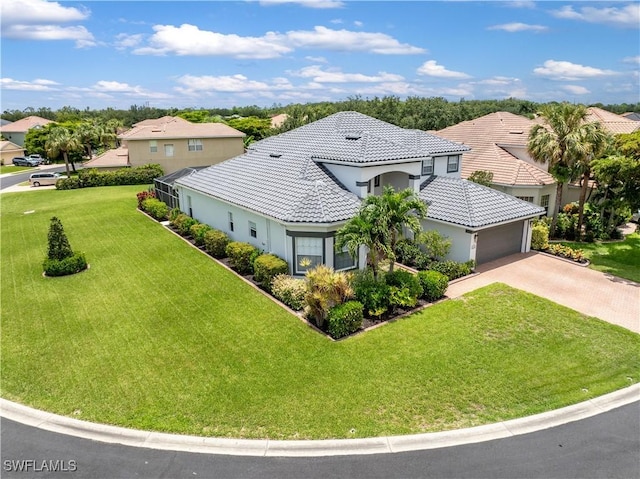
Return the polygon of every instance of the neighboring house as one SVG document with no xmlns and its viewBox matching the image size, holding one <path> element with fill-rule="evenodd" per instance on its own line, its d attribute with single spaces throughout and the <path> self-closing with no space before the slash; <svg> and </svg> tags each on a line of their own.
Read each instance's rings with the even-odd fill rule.
<svg viewBox="0 0 640 479">
<path fill-rule="evenodd" d="M 10 141 L 6 140 L 2 140 L 0 143 L 0 164 L 5 165 L 11 165 L 13 157 L 21 157 L 25 155 L 25 150 L 20 146 Z"/>
<path fill-rule="evenodd" d="M 424 229 L 436 229 L 451 238 L 453 245 L 449 258 L 459 261 L 475 260 L 483 262 L 516 252 L 529 251 L 532 219 L 544 213 L 543 209 L 500 192 L 460 179 L 461 159 L 468 147 L 419 130 L 407 130 L 355 112 L 341 112 L 296 129 L 252 144 L 245 154 L 178 179 L 175 183 L 181 210 L 202 222 L 227 233 L 233 240 L 249 242 L 262 250 L 278 255 L 289 263 L 292 274 L 302 275 L 312 265 L 324 263 L 338 270 L 364 267 L 365 257 L 363 249 L 355 260 L 346 251 L 334 251 L 334 235 L 358 210 L 364 197 L 370 194 L 380 194 L 384 186 L 391 185 L 397 190 L 411 187 L 428 205 L 428 218 L 422 221 Z"/>
<path fill-rule="evenodd" d="M 0 132 L 5 139 L 10 141 L 17 145 L 23 147 L 26 133 L 31 129 L 36 128 L 41 128 L 46 125 L 53 122 L 50 120 L 36 116 L 29 116 L 17 121 L 4 125 L 0 126 Z"/>
<path fill-rule="evenodd" d="M 245 134 L 222 123 L 193 123 L 178 117 L 167 116 L 159 119 L 145 120 L 136 124 L 129 130 L 118 136 L 123 146 L 128 149 L 128 161 L 130 166 L 139 166 L 152 163 L 161 165 L 165 173 L 171 173 L 186 167 L 207 166 L 215 164 L 243 153 L 244 149 L 243 139 Z"/>
<path fill-rule="evenodd" d="M 621 115 L 622 116 L 627 119 L 635 121 L 640 121 L 640 113 L 636 112 L 628 112 Z"/>
<path fill-rule="evenodd" d="M 586 109 L 588 110 L 587 122 L 598 122 L 602 126 L 604 130 L 613 135 L 632 133 L 636 131 L 640 131 L 640 123 L 631 118 L 626 118 L 625 116 L 616 114 L 596 107 L 590 107 Z"/>
<path fill-rule="evenodd" d="M 128 159 L 128 148 L 121 146 L 114 149 L 110 149 L 88 161 L 83 163 L 83 168 L 95 168 L 107 171 L 110 170 L 115 170 L 131 166 Z"/>
<path fill-rule="evenodd" d="M 465 156 L 462 168 L 462 178 L 467 178 L 476 171 L 490 171 L 493 175 L 493 188 L 542 207 L 551 213 L 555 205 L 556 182 L 547 170 L 547 165 L 535 162 L 527 152 L 527 146 L 529 131 L 536 122 L 525 117 L 506 112 L 496 112 L 437 131 L 438 135 L 453 141 L 460 142 L 472 148 Z"/>
<path fill-rule="evenodd" d="M 283 113 L 271 117 L 271 128 L 277 128 L 281 127 L 288 118 L 288 114 Z"/>
</svg>

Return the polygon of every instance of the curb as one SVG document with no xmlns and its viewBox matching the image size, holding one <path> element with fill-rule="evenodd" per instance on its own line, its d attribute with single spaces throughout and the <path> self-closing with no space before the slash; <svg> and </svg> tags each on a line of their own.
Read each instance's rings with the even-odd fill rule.
<svg viewBox="0 0 640 479">
<path fill-rule="evenodd" d="M 144 431 L 88 422 L 38 410 L 0 398 L 0 417 L 49 431 L 102 442 L 150 449 L 239 456 L 304 457 L 382 454 L 434 449 L 475 443 L 516 436 L 550 428 L 591 417 L 640 400 L 640 383 L 629 387 L 567 407 L 527 417 L 459 430 L 402 436 L 392 436 L 372 438 L 304 441 L 234 439 L 201 437 Z"/>
</svg>

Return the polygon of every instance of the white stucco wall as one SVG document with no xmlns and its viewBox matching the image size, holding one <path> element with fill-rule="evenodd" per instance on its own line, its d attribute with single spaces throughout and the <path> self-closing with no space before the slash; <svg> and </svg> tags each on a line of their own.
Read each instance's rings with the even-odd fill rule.
<svg viewBox="0 0 640 479">
<path fill-rule="evenodd" d="M 541 199 L 543 195 L 549 195 L 549 206 L 548 211 L 550 216 L 552 214 L 555 203 L 556 187 L 554 183 L 550 185 L 536 186 L 524 187 L 493 185 L 491 186 L 495 189 L 516 197 L 533 197 L 534 199 L 533 204 L 540 206 L 541 204 Z"/>
<path fill-rule="evenodd" d="M 465 233 L 465 228 L 446 224 L 432 220 L 428 219 L 422 221 L 423 231 L 437 230 L 444 236 L 448 237 L 453 242 L 447 258 L 459 262 L 465 262 L 471 259 L 475 259 L 475 250 L 474 233 Z"/>
</svg>

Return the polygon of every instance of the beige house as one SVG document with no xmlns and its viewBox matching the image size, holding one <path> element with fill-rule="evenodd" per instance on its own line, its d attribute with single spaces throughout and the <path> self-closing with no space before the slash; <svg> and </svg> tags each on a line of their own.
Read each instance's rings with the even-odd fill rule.
<svg viewBox="0 0 640 479">
<path fill-rule="evenodd" d="M 489 171 L 493 173 L 493 188 L 518 198 L 546 208 L 548 212 L 552 212 L 555 205 L 556 184 L 554 178 L 548 173 L 546 164 L 536 163 L 527 151 L 529 129 L 537 123 L 525 117 L 506 112 L 496 112 L 479 118 L 448 127 L 437 132 L 438 136 L 470 146 L 472 150 L 465 154 L 465 160 L 462 165 L 461 176 L 466 180 L 474 171 Z M 563 203 L 573 201 L 573 196 L 579 194 L 578 188 L 572 188 L 563 195 Z"/>
<path fill-rule="evenodd" d="M 636 131 L 640 131 L 640 122 L 634 120 L 596 107 L 590 107 L 586 110 L 588 111 L 587 122 L 598 122 L 602 126 L 604 130 L 613 135 L 632 133 Z"/>
<path fill-rule="evenodd" d="M 0 127 L 0 132 L 4 138 L 21 147 L 24 146 L 25 136 L 28 131 L 33 128 L 41 128 L 46 125 L 53 122 L 50 120 L 36 116 L 30 116 Z"/>
<path fill-rule="evenodd" d="M 115 170 L 128 167 L 130 166 L 128 156 L 128 149 L 123 146 L 114 149 L 110 149 L 88 161 L 82 164 L 84 168 L 95 168 L 103 170 Z"/>
<path fill-rule="evenodd" d="M 15 157 L 20 157 L 24 156 L 25 152 L 24 148 L 8 140 L 4 140 L 0 142 L 0 164 L 5 165 L 11 165 L 12 159 Z"/>
<path fill-rule="evenodd" d="M 243 139 L 245 134 L 222 123 L 193 123 L 178 117 L 167 116 L 159 119 L 145 120 L 136 124 L 129 130 L 118 136 L 124 148 L 128 149 L 128 164 L 133 167 L 151 163 L 160 164 L 166 174 L 188 167 L 207 166 L 216 164 L 244 153 Z"/>
</svg>

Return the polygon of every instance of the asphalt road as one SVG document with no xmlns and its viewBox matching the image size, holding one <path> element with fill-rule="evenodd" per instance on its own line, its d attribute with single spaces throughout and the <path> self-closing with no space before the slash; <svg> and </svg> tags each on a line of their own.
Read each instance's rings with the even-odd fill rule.
<svg viewBox="0 0 640 479">
<path fill-rule="evenodd" d="M 39 171 L 39 168 L 32 168 L 22 173 L 18 173 L 0 178 L 0 190 L 16 185 L 23 182 L 28 181 L 30 175 L 35 172 Z M 65 166 L 63 165 L 61 166 L 52 167 L 50 166 L 46 167 L 47 172 L 65 172 Z M 76 168 L 80 168 L 77 165 Z"/>
<path fill-rule="evenodd" d="M 241 457 L 154 450 L 102 443 L 49 432 L 4 419 L 0 419 L 2 478 L 89 478 L 93 479 L 140 478 L 324 478 L 475 478 L 563 478 L 611 478 L 632 479 L 640 477 L 640 401 L 591 418 L 530 434 L 476 444 L 407 453 L 372 455 L 305 458 Z M 29 470 L 21 472 L 15 470 L 21 465 Z M 58 472 L 46 471 L 58 467 Z"/>
</svg>

